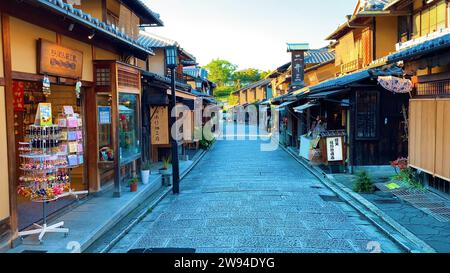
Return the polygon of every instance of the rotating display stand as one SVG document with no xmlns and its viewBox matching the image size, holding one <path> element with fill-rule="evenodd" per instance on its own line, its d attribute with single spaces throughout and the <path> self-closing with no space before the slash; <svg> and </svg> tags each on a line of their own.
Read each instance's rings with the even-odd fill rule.
<svg viewBox="0 0 450 273">
<path fill-rule="evenodd" d="M 67 236 L 70 230 L 64 227 L 64 222 L 49 225 L 47 222 L 47 206 L 50 202 L 54 202 L 62 198 L 70 196 L 76 196 L 89 193 L 87 191 L 79 192 L 72 191 L 70 185 L 70 178 L 68 156 L 67 151 L 61 151 L 60 147 L 61 129 L 56 125 L 32 125 L 26 130 L 27 142 L 19 142 L 20 164 L 21 175 L 19 179 L 20 184 L 18 190 L 19 195 L 36 203 L 41 203 L 43 208 L 43 225 L 33 224 L 36 229 L 20 232 L 19 235 L 22 238 L 26 236 L 39 234 L 38 239 L 42 244 L 44 236 L 48 233 L 63 233 Z M 35 124 L 42 124 L 42 117 L 38 117 L 45 108 L 39 109 Z M 51 124 L 51 117 L 47 122 L 47 124 Z M 51 108 L 46 110 L 51 112 Z M 46 104 L 45 107 L 51 107 Z"/>
</svg>

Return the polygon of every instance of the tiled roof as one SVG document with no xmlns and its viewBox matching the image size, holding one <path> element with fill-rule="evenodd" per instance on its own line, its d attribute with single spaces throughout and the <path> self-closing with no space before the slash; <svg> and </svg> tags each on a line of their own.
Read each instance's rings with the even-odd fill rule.
<svg viewBox="0 0 450 273">
<path fill-rule="evenodd" d="M 335 59 L 335 54 L 334 52 L 330 52 L 326 46 L 325 48 L 308 50 L 305 54 L 305 63 L 308 64 L 318 64 L 328 62 Z"/>
<path fill-rule="evenodd" d="M 138 38 L 138 42 L 150 48 L 162 48 L 170 46 L 179 46 L 178 42 L 175 42 L 177 41 L 162 37 L 158 35 L 144 31 L 140 31 L 139 37 Z"/>
<path fill-rule="evenodd" d="M 439 50 L 442 50 L 450 48 L 450 33 L 445 35 L 431 40 L 425 41 L 419 44 L 392 54 L 388 56 L 388 63 L 394 63 L 402 60 L 406 60 L 422 55 L 430 54 Z"/>
<path fill-rule="evenodd" d="M 155 34 L 144 31 L 140 31 L 138 42 L 139 42 L 146 46 L 154 49 L 159 48 L 164 48 L 170 46 L 177 46 L 185 56 L 191 60 L 193 61 L 191 62 L 186 62 L 186 65 L 194 65 L 196 64 L 196 60 L 195 56 L 194 56 L 180 47 L 180 45 L 177 41 L 166 38 L 163 37 Z"/>
<path fill-rule="evenodd" d="M 244 87 L 240 89 L 233 92 L 233 94 L 235 94 L 241 91 L 255 88 L 261 86 L 267 85 L 272 81 L 269 79 L 262 79 L 262 80 L 255 82 Z"/>
<path fill-rule="evenodd" d="M 361 0 L 361 11 L 382 11 L 388 3 L 392 1 L 388 0 Z"/>
<path fill-rule="evenodd" d="M 141 74 L 146 77 L 148 77 L 157 81 L 167 84 L 171 85 L 171 78 L 164 76 L 151 72 L 143 70 L 141 70 Z M 187 84 L 180 82 L 177 81 L 176 84 L 177 87 L 187 90 L 191 89 L 191 86 Z"/>
<path fill-rule="evenodd" d="M 206 69 L 198 67 L 184 67 L 183 69 L 183 73 L 194 78 L 199 78 L 205 80 L 207 80 L 208 76 L 208 73 Z"/>
<path fill-rule="evenodd" d="M 136 48 L 144 51 L 150 54 L 154 54 L 151 48 L 134 39 L 123 32 L 122 32 L 117 28 L 103 22 L 87 13 L 86 13 L 79 9 L 74 8 L 72 5 L 65 3 L 61 0 L 36 0 L 36 2 L 48 8 L 61 14 L 62 15 L 67 16 L 83 24 L 93 28 L 96 30 L 128 44 Z"/>
<path fill-rule="evenodd" d="M 325 81 L 316 85 L 309 87 L 311 92 L 318 92 L 326 90 L 344 88 L 349 85 L 356 82 L 373 77 L 380 76 L 387 76 L 394 75 L 398 76 L 403 75 L 403 70 L 396 66 L 385 68 L 376 68 L 363 70 Z"/>
<path fill-rule="evenodd" d="M 145 17 L 147 17 L 149 18 L 154 22 L 153 25 L 162 26 L 164 25 L 163 21 L 160 19 L 160 15 L 157 13 L 153 11 L 141 0 L 121 0 L 131 5 L 135 5 L 137 8 L 145 13 Z"/>
</svg>

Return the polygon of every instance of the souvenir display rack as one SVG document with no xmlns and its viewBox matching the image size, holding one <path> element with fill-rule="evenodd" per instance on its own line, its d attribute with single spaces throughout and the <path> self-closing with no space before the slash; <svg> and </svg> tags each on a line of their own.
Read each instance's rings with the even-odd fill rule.
<svg viewBox="0 0 450 273">
<path fill-rule="evenodd" d="M 67 236 L 69 229 L 63 228 L 65 222 L 61 222 L 54 225 L 47 225 L 46 207 L 49 202 L 56 201 L 66 192 L 70 192 L 70 177 L 67 171 L 67 154 L 60 151 L 59 147 L 61 131 L 58 126 L 52 125 L 48 126 L 30 125 L 26 133 L 28 142 L 23 142 L 19 143 L 20 159 L 21 160 L 20 169 L 22 174 L 19 179 L 20 183 L 18 190 L 18 194 L 29 199 L 33 202 L 42 203 L 43 209 L 43 217 L 44 221 L 43 225 L 33 224 L 37 229 L 21 232 L 18 235 L 22 237 L 30 235 L 39 234 L 39 241 L 41 242 L 46 233 L 63 233 Z"/>
<path fill-rule="evenodd" d="M 22 238 L 26 236 L 39 234 L 39 240 L 42 244 L 43 237 L 48 233 L 63 233 L 68 236 L 69 229 L 63 227 L 65 222 L 61 222 L 53 225 L 47 225 L 47 208 L 48 203 L 53 202 L 65 197 L 82 195 L 89 193 L 85 191 L 76 192 L 72 190 L 70 184 L 71 180 L 70 169 L 79 164 L 78 157 L 78 149 L 76 156 L 77 160 L 76 164 L 69 164 L 70 155 L 68 150 L 63 147 L 66 142 L 61 140 L 62 134 L 72 129 L 62 128 L 57 125 L 52 125 L 51 112 L 51 104 L 43 105 L 39 104 L 34 125 L 29 126 L 25 134 L 25 142 L 19 142 L 20 166 L 21 175 L 19 178 L 18 194 L 23 197 L 29 199 L 33 202 L 42 204 L 43 208 L 43 225 L 33 224 L 37 229 L 20 232 L 19 235 Z M 78 130 L 82 125 L 75 113 L 71 118 L 76 118 L 77 122 L 71 121 L 72 126 L 73 130 Z M 82 141 L 82 134 L 76 142 L 78 146 L 78 140 Z"/>
</svg>

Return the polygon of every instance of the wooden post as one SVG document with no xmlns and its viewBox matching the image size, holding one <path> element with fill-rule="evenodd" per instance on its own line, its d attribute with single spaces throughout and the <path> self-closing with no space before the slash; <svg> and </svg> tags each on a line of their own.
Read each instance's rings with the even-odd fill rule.
<svg viewBox="0 0 450 273">
<path fill-rule="evenodd" d="M 12 70 L 11 55 L 10 32 L 10 23 L 9 16 L 3 12 L 1 15 L 3 57 L 4 67 L 5 98 L 6 106 L 6 117 L 7 139 L 7 143 L 8 147 L 16 147 L 15 131 L 14 124 L 13 94 L 12 89 Z M 8 176 L 9 188 L 10 210 L 10 226 L 12 234 L 12 241 L 18 237 L 18 225 L 17 206 L 16 183 L 17 179 L 16 156 L 16 149 L 14 148 L 8 150 Z"/>
<path fill-rule="evenodd" d="M 101 187 L 101 183 L 99 175 L 98 166 L 98 144 L 97 119 L 96 112 L 97 114 L 96 92 L 91 88 L 86 88 L 84 92 L 85 104 L 85 112 L 89 118 L 85 118 L 86 122 L 86 147 L 87 169 L 88 174 L 87 175 L 89 183 L 89 189 L 90 193 L 100 192 Z"/>
<path fill-rule="evenodd" d="M 120 147 L 119 142 L 120 138 L 119 119 L 120 121 L 119 110 L 118 75 L 118 67 L 115 62 L 111 64 L 111 84 L 112 106 L 112 143 L 114 151 L 114 197 L 121 197 L 121 184 L 120 161 Z"/>
</svg>

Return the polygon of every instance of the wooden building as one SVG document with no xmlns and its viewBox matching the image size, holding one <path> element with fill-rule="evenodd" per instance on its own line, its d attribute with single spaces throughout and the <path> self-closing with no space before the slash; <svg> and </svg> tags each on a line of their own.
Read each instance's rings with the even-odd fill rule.
<svg viewBox="0 0 450 273">
<path fill-rule="evenodd" d="M 405 12 L 409 14 L 404 20 L 412 24 L 398 29 L 399 33 L 402 33 L 402 38 L 396 46 L 397 52 L 388 56 L 388 63 L 403 63 L 406 78 L 411 79 L 414 84 L 413 96 L 409 102 L 409 165 L 422 172 L 421 177 L 426 185 L 437 190 L 441 193 L 450 194 L 450 126 L 448 121 L 450 117 L 450 50 L 449 1 L 410 1 L 398 0 L 393 2 L 385 9 L 391 12 Z"/>
<path fill-rule="evenodd" d="M 72 106 L 82 119 L 85 151 L 81 165 L 73 170 L 72 186 L 78 190 L 87 190 L 92 194 L 114 185 L 115 196 L 120 196 L 122 184 L 130 175 L 136 174 L 141 155 L 141 136 L 140 121 L 141 87 L 139 63 L 145 63 L 153 51 L 136 40 L 141 25 L 152 26 L 162 26 L 160 18 L 140 1 L 97 0 L 81 1 L 81 5 L 73 6 L 62 0 L 27 0 L 23 1 L 0 1 L 2 43 L 0 47 L 0 116 L 0 138 L 8 141 L 0 143 L 0 170 L 5 178 L 0 181 L 0 247 L 15 240 L 18 232 L 41 219 L 43 211 L 16 194 L 18 182 L 18 156 L 17 143 L 23 141 L 25 128 L 33 121 L 38 102 L 52 102 L 54 116 L 62 111 L 63 106 Z M 49 214 L 69 205 L 71 200 L 62 200 L 51 207 Z M 43 95 L 43 79 L 49 79 L 51 94 Z M 76 90 L 81 82 L 79 97 Z"/>
</svg>

